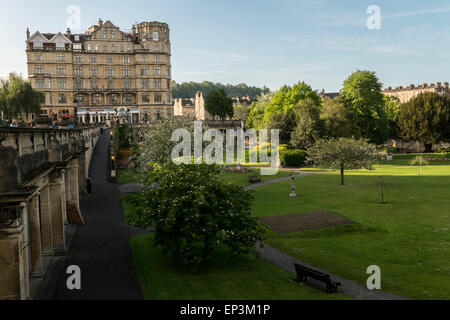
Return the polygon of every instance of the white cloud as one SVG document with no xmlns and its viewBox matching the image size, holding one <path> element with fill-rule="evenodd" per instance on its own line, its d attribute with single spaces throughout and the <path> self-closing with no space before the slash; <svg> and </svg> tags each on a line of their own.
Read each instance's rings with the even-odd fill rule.
<svg viewBox="0 0 450 320">
<path fill-rule="evenodd" d="M 421 15 L 438 14 L 450 12 L 450 7 L 445 7 L 447 8 L 437 8 L 433 9 L 416 11 L 406 12 L 394 14 L 387 15 L 383 15 L 383 19 L 392 19 L 405 17 Z"/>
</svg>

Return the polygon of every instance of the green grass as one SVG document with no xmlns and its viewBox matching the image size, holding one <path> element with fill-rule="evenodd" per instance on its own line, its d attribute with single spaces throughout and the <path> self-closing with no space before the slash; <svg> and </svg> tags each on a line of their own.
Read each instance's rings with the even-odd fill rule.
<svg viewBox="0 0 450 320">
<path fill-rule="evenodd" d="M 137 179 L 136 179 L 134 170 L 131 168 L 127 168 L 129 169 L 122 169 L 117 171 L 117 183 L 133 183 L 137 182 Z"/>
<path fill-rule="evenodd" d="M 383 162 L 376 166 L 374 170 L 363 170 L 346 172 L 346 186 L 339 186 L 339 175 L 335 173 L 327 173 L 299 178 L 296 182 L 298 198 L 289 198 L 290 182 L 281 182 L 258 189 L 255 193 L 254 211 L 257 216 L 269 216 L 323 210 L 333 211 L 358 223 L 356 225 L 301 232 L 285 235 L 279 235 L 269 231 L 267 242 L 285 252 L 305 261 L 321 267 L 341 276 L 365 284 L 368 277 L 366 270 L 369 265 L 380 265 L 382 272 L 382 289 L 413 299 L 450 299 L 450 165 L 445 165 L 441 162 L 435 162 L 424 168 L 424 176 L 420 177 L 418 168 L 404 166 L 413 155 L 408 155 L 392 162 Z M 386 182 L 385 195 L 386 205 L 379 205 L 379 194 L 376 180 L 381 174 Z"/>
<path fill-rule="evenodd" d="M 276 175 L 268 176 L 261 176 L 261 172 L 260 169 L 251 169 L 249 173 L 235 173 L 221 172 L 221 175 L 223 179 L 226 183 L 231 182 L 235 183 L 239 185 L 244 186 L 250 185 L 249 178 L 250 175 L 260 175 L 261 177 L 261 181 L 266 181 L 290 176 L 291 172 L 292 171 L 279 171 Z"/>
<path fill-rule="evenodd" d="M 153 246 L 153 240 L 151 235 L 143 235 L 132 239 L 131 244 L 133 255 L 139 281 L 141 285 L 145 299 L 150 300 L 301 300 L 348 299 L 344 294 L 330 295 L 298 284 L 292 281 L 293 275 L 261 259 L 256 259 L 249 257 L 239 257 L 222 267 L 209 267 L 195 274 L 188 272 L 182 268 L 173 266 L 162 253 L 162 250 Z"/>
<path fill-rule="evenodd" d="M 242 186 L 246 186 L 250 184 L 249 181 L 249 175 L 253 175 L 257 174 L 260 175 L 260 168 L 251 168 L 249 173 L 243 174 L 245 173 L 233 173 L 221 172 L 221 176 L 225 182 L 233 182 Z M 117 183 L 133 183 L 137 182 L 134 170 L 130 168 L 128 169 L 117 170 Z M 288 176 L 291 174 L 291 171 L 282 171 L 280 170 L 277 175 L 269 176 L 261 176 L 262 181 L 265 181 Z"/>
</svg>

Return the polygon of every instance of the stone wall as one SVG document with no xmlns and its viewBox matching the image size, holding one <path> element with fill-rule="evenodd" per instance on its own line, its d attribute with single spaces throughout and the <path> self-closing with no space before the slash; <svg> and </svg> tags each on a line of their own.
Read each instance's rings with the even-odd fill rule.
<svg viewBox="0 0 450 320">
<path fill-rule="evenodd" d="M 90 127 L 77 130 L 58 130 L 25 128 L 0 128 L 0 189 L 0 299 L 30 299 L 30 277 L 40 277 L 44 274 L 43 257 L 65 254 L 65 229 L 67 224 L 71 223 L 67 213 L 68 206 L 80 210 L 79 200 L 81 194 L 86 192 L 86 180 L 93 151 L 102 131 L 101 127 Z"/>
</svg>

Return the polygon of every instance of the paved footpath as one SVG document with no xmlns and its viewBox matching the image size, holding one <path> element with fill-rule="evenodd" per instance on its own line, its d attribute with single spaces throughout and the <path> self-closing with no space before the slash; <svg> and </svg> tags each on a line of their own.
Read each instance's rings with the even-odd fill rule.
<svg viewBox="0 0 450 320">
<path fill-rule="evenodd" d="M 372 291 L 363 286 L 362 286 L 355 282 L 336 276 L 325 270 L 309 264 L 292 257 L 264 243 L 262 249 L 258 245 L 257 250 L 262 258 L 278 266 L 295 275 L 296 273 L 294 264 L 300 264 L 313 269 L 329 274 L 333 281 L 339 282 L 343 285 L 339 288 L 339 292 L 358 300 L 406 300 L 403 297 L 387 292 L 379 290 Z M 290 180 L 292 178 L 288 177 L 271 180 L 248 186 L 244 189 L 251 190 L 278 182 Z M 324 284 L 313 279 L 308 279 L 306 285 L 320 290 L 324 290 Z M 301 177 L 309 175 L 314 173 L 301 172 L 297 177 Z"/>
<path fill-rule="evenodd" d="M 86 201 L 83 213 L 86 224 L 78 227 L 69 248 L 65 267 L 61 271 L 54 299 L 73 300 L 125 300 L 129 299 L 136 300 L 143 298 L 141 290 L 136 277 L 136 272 L 133 263 L 129 241 L 134 232 L 125 222 L 122 208 L 118 201 L 121 194 L 118 189 L 119 185 L 109 183 L 107 176 L 108 153 L 110 136 L 108 131 L 100 139 L 96 147 L 90 170 L 90 176 L 92 180 L 92 193 Z M 69 291 L 66 286 L 67 275 L 65 273 L 66 267 L 74 264 L 81 268 L 82 276 L 82 291 Z"/>
</svg>

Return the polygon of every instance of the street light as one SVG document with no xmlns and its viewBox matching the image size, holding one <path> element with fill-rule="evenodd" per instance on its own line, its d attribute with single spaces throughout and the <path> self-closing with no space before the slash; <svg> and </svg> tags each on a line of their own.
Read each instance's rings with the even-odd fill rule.
<svg viewBox="0 0 450 320">
<path fill-rule="evenodd" d="M 77 102 L 75 102 L 74 105 L 74 117 L 73 124 L 74 122 L 74 127 L 77 127 L 78 125 L 77 110 Z"/>
</svg>

